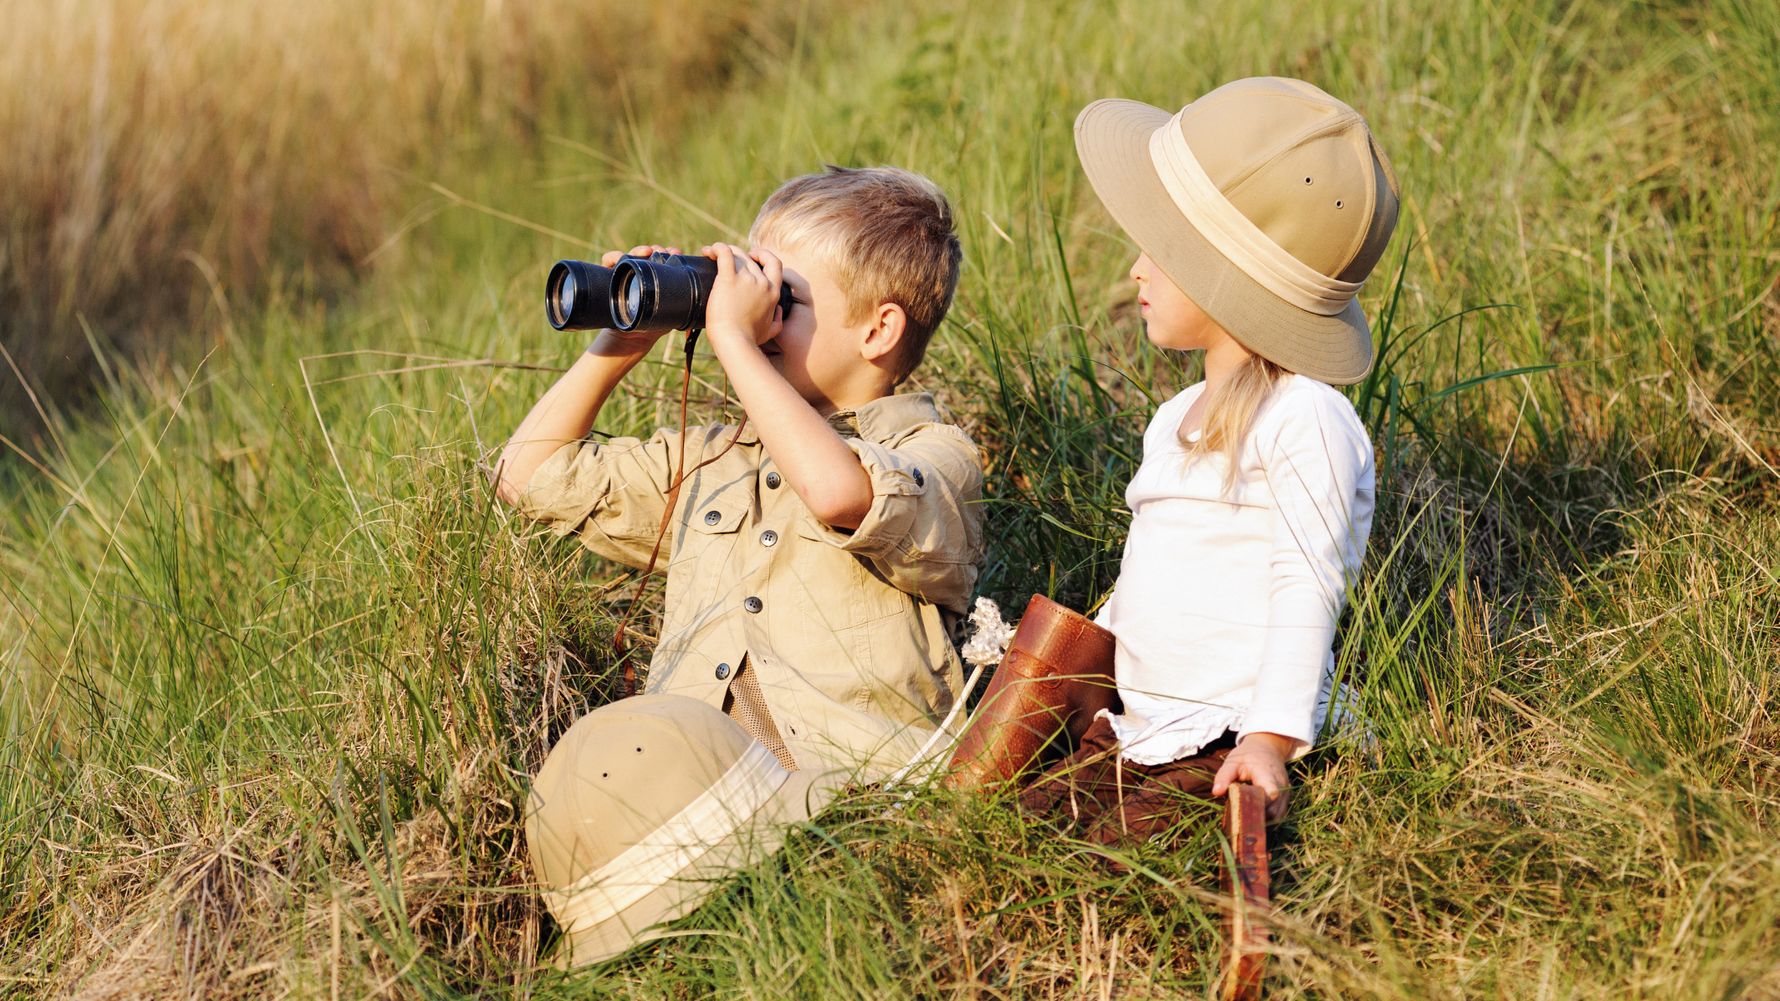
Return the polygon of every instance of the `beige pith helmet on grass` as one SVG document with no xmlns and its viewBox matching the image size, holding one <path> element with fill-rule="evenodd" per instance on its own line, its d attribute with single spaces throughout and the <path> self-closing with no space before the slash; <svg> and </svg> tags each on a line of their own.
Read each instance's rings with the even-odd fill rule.
<svg viewBox="0 0 1780 1001">
<path fill-rule="evenodd" d="M 1388 161 L 1357 111 L 1314 86 L 1299 80 L 1261 76 L 1227 83 L 1172 114 L 1132 100 L 1102 99 L 1085 107 L 1074 124 L 1078 154 L 1091 185 L 1117 222 L 1183 292 L 1247 349 L 1291 371 L 1337 385 L 1359 382 L 1371 369 L 1373 350 L 1369 326 L 1355 295 L 1384 252 L 1397 220 L 1399 188 Z"/>
<path fill-rule="evenodd" d="M 806 819 L 833 798 L 842 777 L 813 771 L 788 772 L 771 752 L 722 712 L 695 699 L 670 695 L 641 695 L 597 708 L 575 723 L 552 750 L 532 784 L 525 824 L 532 868 L 547 905 L 564 934 L 555 959 L 566 969 L 611 958 L 663 934 L 659 926 L 693 911 L 723 875 L 763 859 L 782 843 L 786 826 Z"/>
</svg>

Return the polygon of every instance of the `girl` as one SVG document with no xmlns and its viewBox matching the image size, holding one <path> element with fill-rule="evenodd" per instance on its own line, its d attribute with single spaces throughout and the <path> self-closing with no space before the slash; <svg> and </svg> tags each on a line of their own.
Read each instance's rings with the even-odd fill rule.
<svg viewBox="0 0 1780 1001">
<path fill-rule="evenodd" d="M 1350 402 L 1330 385 L 1352 384 L 1370 371 L 1373 343 L 1356 295 L 1387 244 L 1397 216 L 1397 184 L 1360 114 L 1306 82 L 1259 77 L 1226 84 L 1173 114 L 1140 103 L 1105 99 L 1083 109 L 1075 126 L 1078 155 L 1097 195 L 1142 251 L 1131 268 L 1149 341 L 1161 348 L 1204 351 L 1204 379 L 1162 405 L 1146 429 L 1142 464 L 1125 492 L 1133 517 L 1117 583 L 1097 621 L 1117 636 L 1115 670 L 1123 712 L 1101 712 L 1074 753 L 1021 793 L 1023 808 L 1072 821 L 1087 839 L 1104 844 L 1149 838 L 1176 823 L 1188 796 L 1221 796 L 1232 782 L 1252 782 L 1266 792 L 1270 820 L 1284 815 L 1288 782 L 1284 763 L 1309 751 L 1328 713 L 1334 665 L 1331 645 L 1346 591 L 1361 563 L 1374 509 L 1374 452 Z"/>
</svg>

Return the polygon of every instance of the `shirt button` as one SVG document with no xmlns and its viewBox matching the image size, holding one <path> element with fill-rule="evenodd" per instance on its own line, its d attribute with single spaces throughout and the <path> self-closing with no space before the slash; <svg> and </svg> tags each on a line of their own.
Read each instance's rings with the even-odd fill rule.
<svg viewBox="0 0 1780 1001">
<path fill-rule="evenodd" d="M 744 609 L 750 613 L 759 613 L 763 607 L 763 602 L 757 596 L 749 596 L 744 600 L 743 605 Z"/>
<path fill-rule="evenodd" d="M 776 489 L 780 486 L 781 478 L 779 474 L 775 472 L 769 472 L 765 478 L 766 485 L 770 489 Z"/>
<path fill-rule="evenodd" d="M 721 520 L 721 516 L 719 512 L 712 510 L 705 513 L 704 520 L 707 525 L 716 526 Z"/>
<path fill-rule="evenodd" d="M 723 680 L 727 678 L 731 671 L 731 667 L 726 663 L 719 663 L 715 670 L 715 677 L 719 680 Z"/>
<path fill-rule="evenodd" d="M 917 486 L 924 486 L 924 477 L 922 472 L 919 467 L 912 468 L 912 476 Z"/>
<path fill-rule="evenodd" d="M 760 537 L 760 541 L 762 545 L 769 548 L 775 545 L 778 540 L 778 534 L 773 530 L 765 530 Z"/>
</svg>

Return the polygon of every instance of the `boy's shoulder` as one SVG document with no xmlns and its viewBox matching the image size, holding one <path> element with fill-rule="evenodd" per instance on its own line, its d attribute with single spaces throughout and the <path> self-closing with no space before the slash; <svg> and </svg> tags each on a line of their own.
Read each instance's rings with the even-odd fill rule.
<svg viewBox="0 0 1780 1001">
<path fill-rule="evenodd" d="M 974 450 L 977 446 L 966 431 L 943 415 L 931 392 L 888 394 L 849 410 L 839 412 L 832 419 L 844 433 L 850 432 L 863 439 L 895 447 L 918 436 L 928 436 L 957 440 Z"/>
</svg>

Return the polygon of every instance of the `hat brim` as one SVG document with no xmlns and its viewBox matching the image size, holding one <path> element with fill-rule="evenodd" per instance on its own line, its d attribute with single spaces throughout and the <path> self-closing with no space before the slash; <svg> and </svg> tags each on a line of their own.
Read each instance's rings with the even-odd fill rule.
<svg viewBox="0 0 1780 1001">
<path fill-rule="evenodd" d="M 1236 267 L 1181 214 L 1156 172 L 1149 151 L 1150 137 L 1174 117 L 1167 111 L 1133 100 L 1103 99 L 1086 106 L 1075 120 L 1075 139 L 1078 157 L 1093 189 L 1118 224 L 1179 288 L 1233 337 L 1251 351 L 1291 371 L 1337 386 L 1358 383 L 1372 369 L 1373 347 L 1368 322 L 1356 298 L 1335 316 L 1318 315 L 1289 304 Z"/>
<path fill-rule="evenodd" d="M 658 889 L 608 919 L 569 934 L 559 945 L 555 960 L 560 968 L 571 969 L 605 961 L 667 934 L 666 925 L 692 912 L 725 876 L 769 856 L 783 844 L 789 826 L 807 820 L 835 797 L 845 782 L 844 774 L 802 769 L 791 773 L 782 787 L 750 817 L 743 820 L 733 832 L 713 844 L 693 864 Z"/>
</svg>

